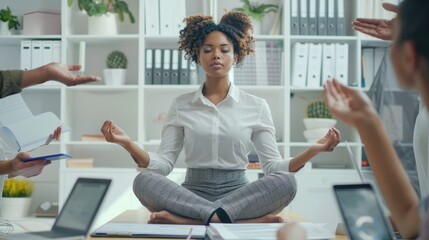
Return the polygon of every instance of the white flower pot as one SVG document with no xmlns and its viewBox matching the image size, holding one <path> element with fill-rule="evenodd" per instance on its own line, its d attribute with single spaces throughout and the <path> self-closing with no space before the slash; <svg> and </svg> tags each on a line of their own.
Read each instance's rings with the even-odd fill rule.
<svg viewBox="0 0 429 240">
<path fill-rule="evenodd" d="M 0 35 L 11 35 L 11 32 L 8 27 L 8 22 L 6 22 L 0 21 Z"/>
<path fill-rule="evenodd" d="M 120 86 L 125 84 L 126 74 L 126 69 L 104 69 L 103 72 L 104 79 L 103 79 L 106 85 Z"/>
<path fill-rule="evenodd" d="M 31 197 L 3 197 L 0 202 L 1 208 L 1 216 L 5 218 L 18 218 L 28 216 L 29 208 L 30 210 L 31 201 Z"/>
<path fill-rule="evenodd" d="M 118 14 L 108 13 L 100 16 L 88 16 L 88 34 L 91 35 L 116 35 L 118 34 L 117 27 L 117 19 L 116 21 L 117 15 Z"/>
</svg>

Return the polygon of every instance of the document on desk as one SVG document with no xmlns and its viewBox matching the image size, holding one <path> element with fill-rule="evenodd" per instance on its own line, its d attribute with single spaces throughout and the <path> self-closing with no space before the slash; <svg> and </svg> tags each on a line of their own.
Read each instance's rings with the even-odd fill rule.
<svg viewBox="0 0 429 240">
<path fill-rule="evenodd" d="M 95 230 L 91 235 L 93 237 L 121 237 L 142 238 L 146 237 L 159 238 L 181 238 L 186 239 L 191 229 L 192 229 L 191 238 L 195 238 L 200 239 L 205 237 L 206 231 L 206 226 L 202 225 L 183 225 L 161 224 L 153 224 L 131 223 L 108 223 Z"/>
<path fill-rule="evenodd" d="M 241 239 L 254 240 L 277 240 L 276 233 L 285 224 L 281 223 L 269 223 L 237 224 L 225 224 L 211 223 L 207 230 L 207 234 L 210 239 L 229 240 L 237 240 Z M 315 223 L 299 223 L 300 226 L 306 231 L 307 235 L 307 239 L 320 240 L 329 239 L 333 239 L 335 238 L 334 234 L 330 232 L 325 226 L 327 224 Z"/>
</svg>

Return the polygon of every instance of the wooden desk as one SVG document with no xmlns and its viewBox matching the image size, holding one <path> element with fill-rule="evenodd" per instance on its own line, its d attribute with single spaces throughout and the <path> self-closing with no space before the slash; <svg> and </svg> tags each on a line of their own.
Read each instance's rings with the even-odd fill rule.
<svg viewBox="0 0 429 240">
<path fill-rule="evenodd" d="M 110 221 L 108 222 L 121 223 L 131 223 L 129 222 L 136 223 L 147 223 L 149 218 L 150 214 L 146 209 L 141 209 L 143 210 L 128 210 L 126 211 L 114 218 Z M 307 221 L 307 220 L 298 214 L 291 212 L 286 212 L 279 215 L 287 219 L 299 222 L 303 222 Z M 94 237 L 89 237 L 88 240 L 110 240 L 114 239 L 129 240 L 136 240 L 136 238 L 114 238 Z M 337 235 L 335 239 L 338 240 L 348 240 L 347 236 L 341 236 Z M 161 238 L 143 238 L 146 240 L 161 240 Z M 170 238 L 167 240 L 176 240 Z M 183 238 L 179 239 L 183 240 Z"/>
</svg>

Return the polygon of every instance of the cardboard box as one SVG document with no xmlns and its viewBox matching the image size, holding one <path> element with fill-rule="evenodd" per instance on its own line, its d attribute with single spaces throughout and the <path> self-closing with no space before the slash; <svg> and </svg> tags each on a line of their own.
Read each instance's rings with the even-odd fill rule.
<svg viewBox="0 0 429 240">
<path fill-rule="evenodd" d="M 61 17 L 60 13 L 51 11 L 40 10 L 36 11 L 25 13 L 23 17 L 23 35 L 61 35 Z"/>
</svg>

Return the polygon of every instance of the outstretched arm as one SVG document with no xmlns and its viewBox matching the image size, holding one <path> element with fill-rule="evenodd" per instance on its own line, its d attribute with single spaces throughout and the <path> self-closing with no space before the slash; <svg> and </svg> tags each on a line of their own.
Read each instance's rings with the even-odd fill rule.
<svg viewBox="0 0 429 240">
<path fill-rule="evenodd" d="M 392 215 L 394 221 L 403 237 L 408 238 L 417 236 L 419 232 L 420 222 L 418 208 L 419 200 L 404 170 L 398 157 L 395 152 L 380 118 L 373 107 L 369 98 L 361 91 L 347 87 L 335 80 L 326 82 L 324 89 L 324 100 L 333 115 L 350 125 L 354 126 L 358 131 L 364 146 L 380 190 Z"/>
<path fill-rule="evenodd" d="M 49 162 L 51 161 L 41 160 L 34 161 L 28 162 L 24 162 L 21 160 L 27 158 L 31 157 L 30 154 L 22 152 L 18 154 L 15 158 L 10 160 L 0 161 L 0 175 L 10 174 L 9 175 L 9 177 L 22 176 L 26 177 L 30 177 L 35 176 L 40 174 L 45 166 L 51 163 Z"/>
<path fill-rule="evenodd" d="M 341 135 L 339 131 L 335 128 L 331 128 L 323 138 L 319 140 L 313 145 L 298 155 L 292 158 L 289 164 L 289 172 L 295 172 L 302 168 L 305 164 L 318 154 L 322 152 L 332 151 L 337 146 L 341 139 Z"/>
<path fill-rule="evenodd" d="M 71 73 L 80 70 L 81 66 L 79 65 L 66 65 L 58 63 L 51 63 L 35 69 L 24 71 L 20 86 L 21 88 L 25 88 L 31 86 L 43 83 L 50 80 L 54 80 L 64 84 L 68 86 L 72 86 L 82 84 L 93 82 L 100 81 L 100 78 L 95 76 L 85 76 L 75 75 Z"/>
<path fill-rule="evenodd" d="M 142 149 L 129 138 L 124 131 L 120 128 L 111 120 L 104 121 L 101 131 L 105 137 L 108 142 L 116 143 L 122 146 L 126 150 L 127 150 L 139 167 L 146 168 L 149 164 L 150 159 L 148 153 Z"/>
<path fill-rule="evenodd" d="M 393 25 L 396 20 L 396 17 L 390 20 L 382 19 L 357 18 L 352 24 L 354 30 L 358 31 L 371 36 L 377 38 L 384 40 L 392 40 L 393 36 L 392 35 L 392 31 Z M 396 13 L 398 12 L 398 6 L 390 3 L 383 3 L 382 5 L 384 9 L 391 12 Z"/>
</svg>

